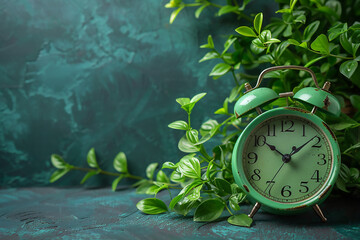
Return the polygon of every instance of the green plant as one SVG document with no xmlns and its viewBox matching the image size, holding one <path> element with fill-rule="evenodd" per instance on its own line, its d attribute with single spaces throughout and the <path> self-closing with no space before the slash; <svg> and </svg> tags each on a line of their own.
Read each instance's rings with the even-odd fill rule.
<svg viewBox="0 0 360 240">
<path fill-rule="evenodd" d="M 215 47 L 212 37 L 208 37 L 206 44 L 199 46 L 209 50 L 199 62 L 216 59 L 221 62 L 215 65 L 209 75 L 215 79 L 231 77 L 234 82 L 234 87 L 219 109 L 214 113 L 225 116 L 222 122 L 211 119 L 205 122 L 197 129 L 191 125 L 191 113 L 196 103 L 205 96 L 204 92 L 191 98 L 180 98 L 176 100 L 188 116 L 187 121 L 179 120 L 169 124 L 170 128 L 183 131 L 185 135 L 179 140 L 178 149 L 187 154 L 176 163 L 166 162 L 159 171 L 153 181 L 156 163 L 150 164 L 146 170 L 146 178 L 132 175 L 127 171 L 125 154 L 121 153 L 115 158 L 114 167 L 119 173 L 106 172 L 100 169 L 97 163 L 93 149 L 88 153 L 88 162 L 91 168 L 81 168 L 69 165 L 57 155 L 52 155 L 52 164 L 60 169 L 53 174 L 51 181 L 55 181 L 71 170 L 88 171 L 82 182 L 97 174 L 105 174 L 117 176 L 113 184 L 113 191 L 123 176 L 139 180 L 134 185 L 139 193 L 154 195 L 154 197 L 141 200 L 137 205 L 138 209 L 148 214 L 158 214 L 171 210 L 185 216 L 194 210 L 194 221 L 215 221 L 226 208 L 231 216 L 227 219 L 229 223 L 242 226 L 250 226 L 252 220 L 244 214 L 234 215 L 240 209 L 239 205 L 245 200 L 245 195 L 234 182 L 231 170 L 231 156 L 235 141 L 247 123 L 256 114 L 250 114 L 246 118 L 236 119 L 228 107 L 242 96 L 245 82 L 253 83 L 258 76 L 250 73 L 273 65 L 299 65 L 311 68 L 315 73 L 320 85 L 329 80 L 334 85 L 331 89 L 342 105 L 342 114 L 338 119 L 321 113 L 316 113 L 327 122 L 335 133 L 339 142 L 342 153 L 342 165 L 340 175 L 336 184 L 337 188 L 347 193 L 355 194 L 360 188 L 359 168 L 360 152 L 360 70 L 358 66 L 360 41 L 360 23 L 354 21 L 360 14 L 360 1 L 290 0 L 278 0 L 281 18 L 272 18 L 269 24 L 263 25 L 263 13 L 249 14 L 244 10 L 250 1 L 246 0 L 240 4 L 235 0 L 228 0 L 225 5 L 220 5 L 208 0 L 196 0 L 187 4 L 181 0 L 172 0 L 164 7 L 175 8 L 170 17 L 170 24 L 185 7 L 197 7 L 195 14 L 197 19 L 206 8 L 219 8 L 216 15 L 220 17 L 225 14 L 234 14 L 239 21 L 250 21 L 247 25 L 238 27 L 226 40 L 222 49 Z M 303 87 L 314 85 L 311 78 L 302 72 L 284 70 L 265 75 L 269 79 L 268 86 L 278 92 L 296 92 Z M 181 190 L 167 205 L 155 196 L 159 191 L 172 188 Z M 276 101 L 267 107 L 291 105 L 305 107 L 289 98 Z M 213 146 L 211 155 L 206 151 L 210 147 L 207 142 L 214 137 L 220 141 L 219 145 Z"/>
</svg>

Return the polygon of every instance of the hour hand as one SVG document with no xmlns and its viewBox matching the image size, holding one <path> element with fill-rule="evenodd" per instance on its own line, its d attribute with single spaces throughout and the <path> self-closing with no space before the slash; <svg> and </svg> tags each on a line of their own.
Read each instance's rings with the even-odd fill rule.
<svg viewBox="0 0 360 240">
<path fill-rule="evenodd" d="M 271 149 L 269 150 L 275 151 L 280 154 L 280 155 L 284 157 L 284 156 L 281 152 L 277 150 L 275 146 L 267 143 L 266 141 L 265 144 Z"/>
</svg>

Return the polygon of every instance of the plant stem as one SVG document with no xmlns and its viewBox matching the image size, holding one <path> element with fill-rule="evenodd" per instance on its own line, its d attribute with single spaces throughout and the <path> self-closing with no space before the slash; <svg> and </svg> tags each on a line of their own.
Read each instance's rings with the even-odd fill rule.
<svg viewBox="0 0 360 240">
<path fill-rule="evenodd" d="M 191 128 L 191 119 L 190 121 L 191 117 L 190 119 L 190 113 L 188 113 L 188 125 L 190 130 Z"/>
<path fill-rule="evenodd" d="M 204 147 L 202 143 L 201 145 L 200 149 L 200 153 L 208 160 L 211 161 L 212 159 L 213 158 L 209 156 Z"/>
<path fill-rule="evenodd" d="M 225 202 L 225 207 L 230 214 L 233 215 L 233 214 L 229 208 L 228 207 L 226 203 Z"/>
<path fill-rule="evenodd" d="M 233 76 L 236 86 L 239 86 L 239 84 L 236 77 L 234 70 L 231 70 Z"/>
</svg>

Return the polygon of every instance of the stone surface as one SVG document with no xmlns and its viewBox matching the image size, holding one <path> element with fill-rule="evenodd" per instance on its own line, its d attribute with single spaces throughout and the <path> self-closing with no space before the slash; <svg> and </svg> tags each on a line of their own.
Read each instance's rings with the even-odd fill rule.
<svg viewBox="0 0 360 240">
<path fill-rule="evenodd" d="M 260 210 L 254 217 L 254 222 L 251 228 L 244 228 L 227 224 L 226 215 L 217 222 L 209 223 L 201 223 L 193 222 L 191 216 L 185 217 L 172 213 L 157 215 L 146 215 L 137 210 L 135 204 L 147 195 L 137 195 L 133 189 L 122 188 L 116 192 L 112 192 L 108 189 L 82 189 L 76 188 L 68 189 L 50 188 L 34 188 L 6 189 L 0 190 L 0 239 L 51 239 L 55 238 L 68 239 L 185 239 L 293 239 L 360 239 L 360 208 L 356 201 L 331 198 L 324 202 L 321 206 L 324 213 L 328 219 L 328 223 L 322 223 L 312 210 L 295 216 L 278 216 L 265 213 Z M 159 198 L 169 203 L 167 191 L 159 193 Z M 252 206 L 246 205 L 241 207 L 240 213 L 248 213 Z"/>
</svg>

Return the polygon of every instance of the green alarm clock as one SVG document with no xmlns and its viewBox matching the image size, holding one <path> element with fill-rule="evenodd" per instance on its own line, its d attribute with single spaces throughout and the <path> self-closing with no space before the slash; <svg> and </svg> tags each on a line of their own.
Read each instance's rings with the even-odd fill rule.
<svg viewBox="0 0 360 240">
<path fill-rule="evenodd" d="M 327 221 L 318 205 L 330 194 L 339 173 L 341 160 L 339 147 L 335 136 L 326 123 L 313 113 L 319 110 L 336 116 L 340 116 L 340 105 L 338 101 L 329 91 L 330 83 L 326 82 L 322 88 L 319 87 L 314 72 L 307 68 L 299 66 L 276 66 L 264 70 L 259 76 L 256 86 L 252 88 L 247 82 L 245 87 L 247 91 L 236 103 L 234 109 L 237 119 L 255 110 L 260 114 L 247 125 L 239 137 L 234 147 L 232 159 L 232 169 L 235 181 L 243 191 L 247 193 L 249 201 L 256 204 L 248 216 L 253 217 L 260 207 L 265 211 L 277 214 L 292 214 L 313 208 L 323 221 Z M 307 87 L 298 91 L 295 95 L 291 92 L 276 94 L 272 89 L 259 87 L 264 75 L 270 71 L 289 69 L 303 70 L 310 73 L 316 87 Z M 281 107 L 262 112 L 261 107 L 281 97 L 291 97 L 313 106 L 312 112 L 304 109 L 291 107 Z"/>
</svg>

